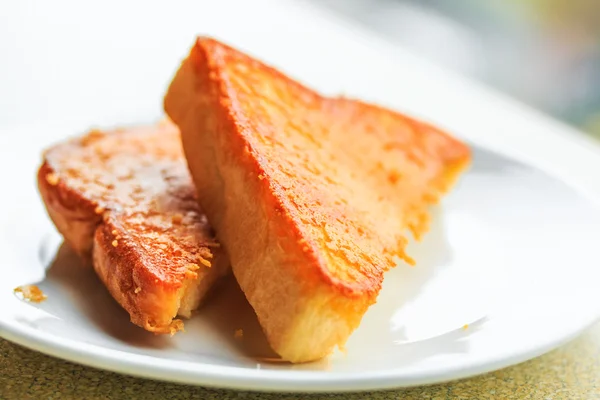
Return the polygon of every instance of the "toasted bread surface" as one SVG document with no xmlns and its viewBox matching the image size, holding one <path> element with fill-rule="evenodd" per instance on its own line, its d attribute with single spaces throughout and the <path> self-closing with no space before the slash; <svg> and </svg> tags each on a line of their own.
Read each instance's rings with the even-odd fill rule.
<svg viewBox="0 0 600 400">
<path fill-rule="evenodd" d="M 284 359 L 294 362 L 310 361 L 328 355 L 335 345 L 343 345 L 379 292 L 385 271 L 394 266 L 398 257 L 412 264 L 413 260 L 404 252 L 408 230 L 418 237 L 427 230 L 429 206 L 438 202 L 470 161 L 470 151 L 466 145 L 430 125 L 380 107 L 349 99 L 324 97 L 258 61 L 210 38 L 199 38 L 178 71 L 165 97 L 165 110 L 181 130 L 185 154 L 199 194 L 199 199 L 229 255 L 236 278 L 257 315 L 271 345 Z"/>
<path fill-rule="evenodd" d="M 45 153 L 44 162 L 38 173 L 38 186 L 49 214 L 68 244 L 82 256 L 93 261 L 94 268 L 112 295 L 130 314 L 132 322 L 150 331 L 161 333 L 173 333 L 182 327 L 181 321 L 174 319 L 177 315 L 189 317 L 193 309 L 197 308 L 213 283 L 228 270 L 228 264 L 196 199 L 196 193 L 183 156 L 178 129 L 168 121 L 156 126 L 106 132 L 93 131 L 82 137 L 54 146 Z"/>
</svg>

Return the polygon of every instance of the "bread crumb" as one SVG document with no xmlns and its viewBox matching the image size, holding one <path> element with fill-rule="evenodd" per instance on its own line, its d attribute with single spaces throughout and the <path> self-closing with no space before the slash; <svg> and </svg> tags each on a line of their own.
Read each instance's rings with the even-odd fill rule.
<svg viewBox="0 0 600 400">
<path fill-rule="evenodd" d="M 118 232 L 116 231 L 118 230 L 112 230 L 111 234 L 114 236 L 116 236 Z"/>
<path fill-rule="evenodd" d="M 112 242 L 112 246 L 115 247 L 119 246 L 118 245 L 118 240 L 113 240 Z"/>
<path fill-rule="evenodd" d="M 119 235 L 118 234 L 115 238 L 116 240 L 120 240 L 122 237 Z"/>
<path fill-rule="evenodd" d="M 65 173 L 69 176 L 77 178 L 80 177 L 81 173 L 80 173 L 81 171 L 77 169 L 73 168 L 66 168 Z"/>
<path fill-rule="evenodd" d="M 201 264 L 202 264 L 207 267 L 211 267 L 212 265 L 210 261 L 205 259 L 201 257 L 200 256 L 200 260 Z"/>
<path fill-rule="evenodd" d="M 397 171 L 390 171 L 388 175 L 388 180 L 391 184 L 395 184 L 400 180 L 401 176 L 399 172 Z"/>
<path fill-rule="evenodd" d="M 134 291 L 135 294 L 137 294 L 142 291 L 141 287 L 136 287 Z"/>
<path fill-rule="evenodd" d="M 265 175 L 264 174 L 260 174 L 259 176 L 258 174 L 258 179 L 261 180 L 265 179 Z"/>
<path fill-rule="evenodd" d="M 406 263 L 411 267 L 417 266 L 416 265 L 416 261 L 411 257 L 403 250 L 401 250 L 397 255 L 400 259 Z"/>
<path fill-rule="evenodd" d="M 46 176 L 46 181 L 52 186 L 56 186 L 59 182 L 59 178 L 57 174 L 55 173 L 48 173 Z"/>
<path fill-rule="evenodd" d="M 198 274 L 197 273 L 190 270 L 186 270 L 184 274 L 185 278 L 191 280 L 195 280 L 198 278 Z"/>
<path fill-rule="evenodd" d="M 120 176 L 117 177 L 117 179 L 121 181 L 130 180 L 134 178 L 134 174 L 133 171 L 129 171 L 127 174 Z"/>
<path fill-rule="evenodd" d="M 172 223 L 175 224 L 181 224 L 183 219 L 183 218 L 182 214 L 177 213 L 172 216 Z"/>
<path fill-rule="evenodd" d="M 99 139 L 100 139 L 104 136 L 103 132 L 97 129 L 91 129 L 88 134 L 81 138 L 80 142 L 83 146 L 87 146 L 95 142 Z"/>
<path fill-rule="evenodd" d="M 186 267 L 188 270 L 195 271 L 199 269 L 200 267 L 200 266 L 194 263 L 191 263 L 186 266 Z"/>
<path fill-rule="evenodd" d="M 94 211 L 97 214 L 102 214 L 105 210 L 105 208 L 101 206 L 97 206 Z"/>
<path fill-rule="evenodd" d="M 237 339 L 242 339 L 243 337 L 243 330 L 241 329 L 237 329 L 234 333 L 234 338 Z"/>
<path fill-rule="evenodd" d="M 182 320 L 178 319 L 174 319 L 171 323 L 169 328 L 170 330 L 170 335 L 172 336 L 179 331 L 184 331 L 184 325 Z"/>
<path fill-rule="evenodd" d="M 18 287 L 14 289 L 14 294 L 21 294 L 23 299 L 35 303 L 39 303 L 47 299 L 47 297 L 37 285 L 24 285 Z"/>
<path fill-rule="evenodd" d="M 108 161 L 111 157 L 111 154 L 107 152 L 105 152 L 99 147 L 95 147 L 94 150 L 97 156 L 100 160 L 100 161 L 104 162 Z"/>
</svg>

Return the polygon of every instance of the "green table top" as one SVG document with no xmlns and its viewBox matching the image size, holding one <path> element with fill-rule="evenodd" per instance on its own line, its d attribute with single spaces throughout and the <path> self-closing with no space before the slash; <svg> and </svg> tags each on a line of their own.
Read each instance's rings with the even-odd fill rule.
<svg viewBox="0 0 600 400">
<path fill-rule="evenodd" d="M 573 400 L 600 399 L 600 323 L 574 341 L 546 355 L 519 365 L 470 379 L 432 386 L 390 391 L 332 395 L 322 394 L 291 394 L 240 392 L 179 385 L 130 377 L 77 365 L 34 352 L 0 339 L 0 399 L 144 399 L 249 399 L 341 399 L 345 400 L 364 399 L 514 399 Z"/>
</svg>

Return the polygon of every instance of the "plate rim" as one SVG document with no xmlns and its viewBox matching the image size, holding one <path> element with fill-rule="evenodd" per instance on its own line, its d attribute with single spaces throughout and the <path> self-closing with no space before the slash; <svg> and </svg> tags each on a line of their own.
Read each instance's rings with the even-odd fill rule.
<svg viewBox="0 0 600 400">
<path fill-rule="evenodd" d="M 526 351 L 515 351 L 511 354 L 473 363 L 466 368 L 457 367 L 431 370 L 425 373 L 401 374 L 402 369 L 391 369 L 374 372 L 347 372 L 297 371 L 252 369 L 180 360 L 167 360 L 161 359 L 161 363 L 151 363 L 156 357 L 107 348 L 94 344 L 63 339 L 54 334 L 42 332 L 33 328 L 18 324 L 12 325 L 0 318 L 0 337 L 29 349 L 67 361 L 103 370 L 110 371 L 136 377 L 196 386 L 238 390 L 258 391 L 313 393 L 356 392 L 402 388 L 442 383 L 476 376 L 511 366 L 533 359 L 569 342 L 591 327 L 600 320 L 600 315 L 591 315 L 582 326 L 574 327 L 559 339 L 544 341 Z"/>
</svg>

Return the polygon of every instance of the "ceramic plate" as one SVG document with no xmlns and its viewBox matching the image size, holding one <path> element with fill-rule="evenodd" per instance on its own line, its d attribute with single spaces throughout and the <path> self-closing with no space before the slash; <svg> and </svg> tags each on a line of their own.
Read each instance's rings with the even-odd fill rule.
<svg viewBox="0 0 600 400">
<path fill-rule="evenodd" d="M 12 341 L 64 359 L 132 375 L 193 384 L 245 389 L 295 391 L 339 391 L 399 387 L 439 382 L 479 374 L 533 358 L 569 340 L 597 320 L 600 315 L 598 239 L 600 235 L 600 213 L 596 205 L 600 195 L 600 157 L 597 147 L 576 133 L 529 110 L 424 63 L 388 45 L 331 20 L 319 12 L 294 5 L 284 11 L 312 21 L 321 28 L 307 32 L 291 23 L 281 34 L 285 38 L 287 51 L 268 37 L 271 32 L 258 30 L 242 35 L 232 26 L 212 26 L 218 36 L 263 58 L 326 93 L 344 93 L 373 101 L 426 118 L 472 143 L 475 162 L 452 193 L 434 211 L 433 229 L 420 244 L 412 243 L 408 252 L 417 260 L 416 268 L 401 264 L 388 273 L 377 304 L 371 307 L 344 350 L 318 362 L 299 365 L 275 362 L 250 307 L 233 279 L 222 283 L 205 307 L 186 323 L 186 332 L 173 337 L 155 336 L 129 324 L 128 317 L 109 296 L 92 271 L 83 268 L 58 235 L 46 215 L 35 188 L 35 172 L 44 146 L 98 124 L 113 125 L 136 119 L 138 115 L 124 115 L 122 119 L 105 119 L 0 129 L 0 169 L 3 173 L 0 201 L 0 335 Z M 40 304 L 24 302 L 13 293 L 14 287 L 36 282 L 49 298 Z M 162 87 L 139 93 L 141 105 L 149 98 L 160 99 Z M 149 112 L 145 120 L 158 119 L 158 112 Z M 172 71 L 176 62 L 161 67 L 161 71 Z M 233 332 L 243 328 L 244 336 L 239 340 Z M 113 46 L 125 46 L 116 39 Z"/>
</svg>

